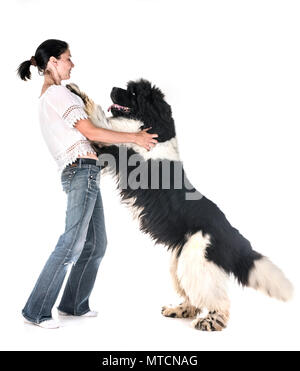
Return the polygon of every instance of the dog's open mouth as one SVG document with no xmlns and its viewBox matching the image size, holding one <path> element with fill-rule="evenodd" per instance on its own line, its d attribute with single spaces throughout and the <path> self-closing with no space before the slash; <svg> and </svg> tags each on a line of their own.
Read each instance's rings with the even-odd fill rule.
<svg viewBox="0 0 300 371">
<path fill-rule="evenodd" d="M 130 108 L 125 106 L 123 106 L 116 104 L 112 104 L 108 109 L 109 112 L 112 108 L 119 110 L 126 111 L 124 112 L 129 112 L 130 110 Z"/>
</svg>

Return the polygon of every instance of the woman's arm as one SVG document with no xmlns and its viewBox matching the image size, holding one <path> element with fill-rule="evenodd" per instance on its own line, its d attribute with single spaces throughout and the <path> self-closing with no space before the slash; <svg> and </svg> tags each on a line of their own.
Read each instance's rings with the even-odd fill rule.
<svg viewBox="0 0 300 371">
<path fill-rule="evenodd" d="M 154 138 L 159 136 L 156 134 L 150 134 L 146 132 L 149 128 L 143 130 L 137 133 L 121 132 L 110 130 L 108 129 L 95 127 L 89 119 L 81 119 L 76 122 L 74 127 L 77 129 L 88 139 L 95 142 L 100 142 L 113 144 L 122 143 L 134 143 L 143 147 L 149 150 L 154 147 L 157 142 Z"/>
</svg>

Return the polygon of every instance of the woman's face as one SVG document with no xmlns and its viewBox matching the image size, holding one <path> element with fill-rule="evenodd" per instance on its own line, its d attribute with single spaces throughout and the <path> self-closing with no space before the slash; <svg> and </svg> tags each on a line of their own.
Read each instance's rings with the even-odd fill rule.
<svg viewBox="0 0 300 371">
<path fill-rule="evenodd" d="M 70 79 L 70 75 L 71 71 L 74 66 L 73 62 L 71 60 L 71 54 L 69 48 L 67 51 L 61 54 L 59 59 L 57 59 L 53 57 L 50 58 L 51 63 L 52 62 L 56 69 L 58 73 L 61 80 L 66 80 Z"/>
</svg>

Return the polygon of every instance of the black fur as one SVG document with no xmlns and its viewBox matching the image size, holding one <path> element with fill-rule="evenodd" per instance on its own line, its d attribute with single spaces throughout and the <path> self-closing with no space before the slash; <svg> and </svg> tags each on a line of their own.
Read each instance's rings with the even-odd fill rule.
<svg viewBox="0 0 300 371">
<path fill-rule="evenodd" d="M 242 285 L 247 285 L 249 272 L 255 260 L 260 259 L 262 255 L 252 250 L 250 242 L 241 235 L 238 230 L 232 227 L 221 210 L 211 201 L 204 196 L 197 200 L 187 200 L 185 196 L 187 192 L 195 193 L 197 189 L 184 186 L 180 189 L 175 189 L 174 184 L 175 179 L 171 177 L 170 181 L 171 189 L 163 189 L 161 182 L 158 189 L 130 189 L 121 189 L 121 197 L 124 202 L 132 198 L 137 198 L 133 206 L 142 207 L 144 211 L 139 215 L 141 231 L 151 235 L 155 242 L 166 245 L 168 249 L 173 249 L 179 246 L 178 257 L 189 236 L 201 230 L 204 234 L 208 233 L 211 237 L 211 243 L 206 252 L 206 258 L 225 270 L 228 274 L 232 273 Z M 175 138 L 175 129 L 171 108 L 165 101 L 161 91 L 146 80 L 140 80 L 136 82 L 130 81 L 127 86 L 127 90 L 119 88 L 113 88 L 111 94 L 112 101 L 117 104 L 131 108 L 129 112 L 112 108 L 113 117 L 126 117 L 142 121 L 144 125 L 142 128 L 153 127 L 149 132 L 157 133 L 159 143 Z M 177 161 L 162 160 L 151 160 L 145 161 L 141 155 L 141 165 L 127 166 L 127 175 L 121 172 L 118 165 L 118 160 L 121 153 L 118 146 L 113 145 L 100 148 L 100 153 L 111 153 L 116 159 L 116 169 L 112 169 L 118 176 L 118 184 L 124 181 L 137 166 L 144 166 L 148 176 L 149 186 L 151 181 L 151 163 L 157 162 L 161 171 L 162 162 L 167 161 L 172 169 Z M 130 148 L 127 152 L 128 157 L 135 152 Z M 186 177 L 183 167 L 182 168 L 181 179 Z"/>
</svg>

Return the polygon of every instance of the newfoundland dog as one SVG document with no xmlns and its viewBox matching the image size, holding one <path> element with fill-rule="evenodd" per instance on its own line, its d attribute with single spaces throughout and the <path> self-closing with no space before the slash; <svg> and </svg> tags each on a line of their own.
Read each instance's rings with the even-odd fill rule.
<svg viewBox="0 0 300 371">
<path fill-rule="evenodd" d="M 155 243 L 165 245 L 171 252 L 171 265 L 170 270 L 175 289 L 179 295 L 183 297 L 183 302 L 178 306 L 162 307 L 163 316 L 182 318 L 194 318 L 192 324 L 194 328 L 206 331 L 219 331 L 226 327 L 229 317 L 230 302 L 227 293 L 226 284 L 231 273 L 241 285 L 257 289 L 272 297 L 285 301 L 292 297 L 293 287 L 281 270 L 266 257 L 252 249 L 250 242 L 231 225 L 217 205 L 197 191 L 188 181 L 179 156 L 174 122 L 170 105 L 166 102 L 160 89 L 144 79 L 128 82 L 127 89 L 113 87 L 111 94 L 112 104 L 109 109 L 113 116 L 107 118 L 100 106 L 96 104 L 74 84 L 66 85 L 70 90 L 81 97 L 85 103 L 86 112 L 95 126 L 126 132 L 137 132 L 142 129 L 151 128 L 148 133 L 158 133 L 158 143 L 149 151 L 142 147 L 132 143 L 112 145 L 100 143 L 93 143 L 101 162 L 116 179 L 122 201 L 131 207 L 139 221 L 140 229 L 151 236 Z M 200 313 L 205 309 L 206 314 Z"/>
</svg>

